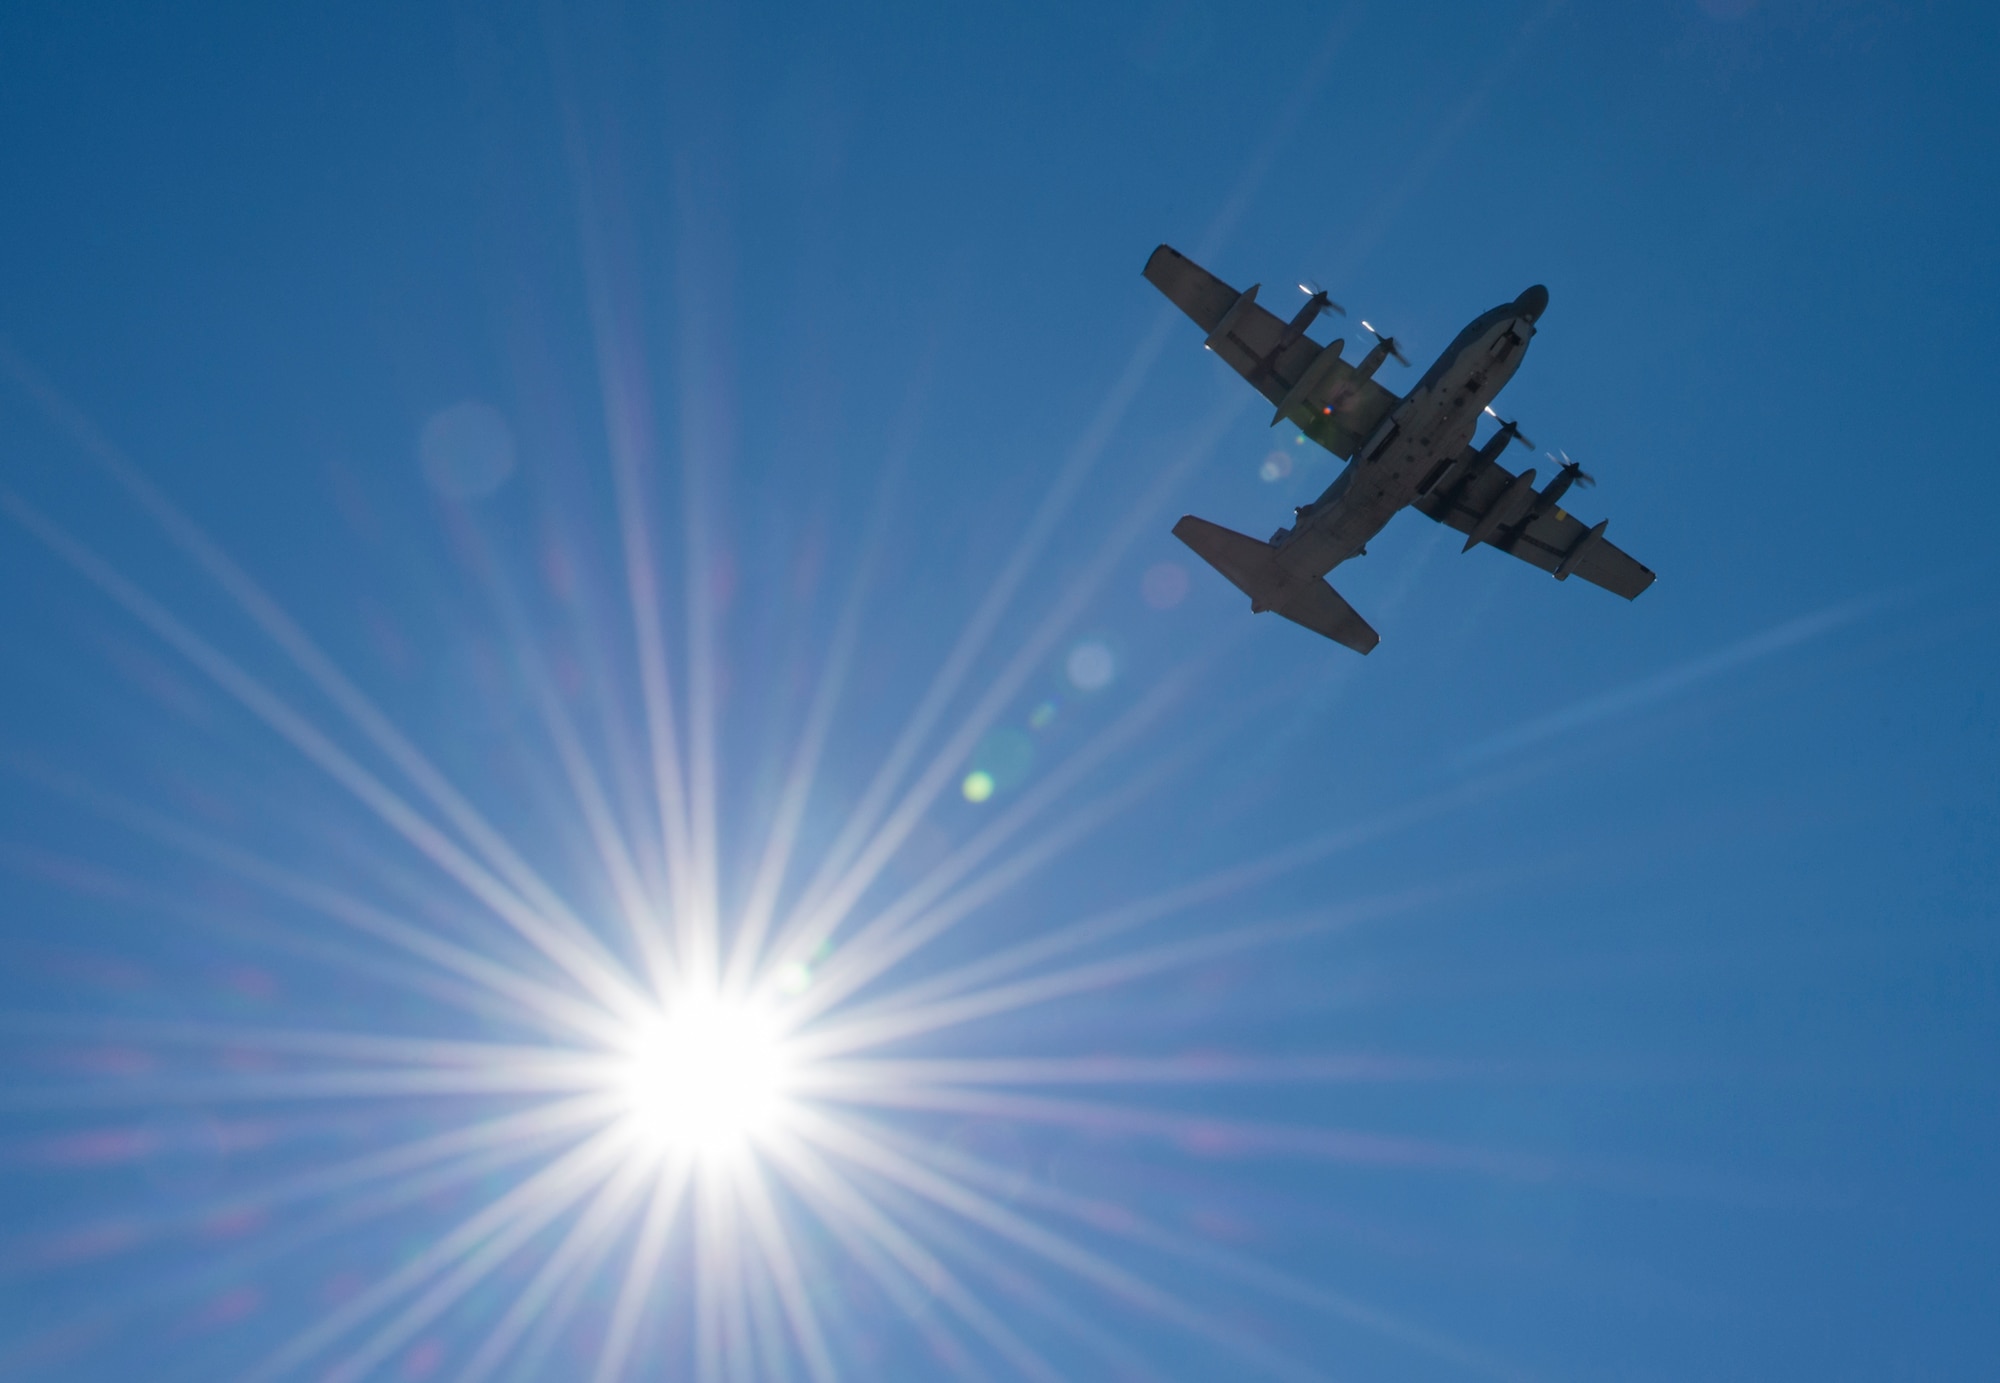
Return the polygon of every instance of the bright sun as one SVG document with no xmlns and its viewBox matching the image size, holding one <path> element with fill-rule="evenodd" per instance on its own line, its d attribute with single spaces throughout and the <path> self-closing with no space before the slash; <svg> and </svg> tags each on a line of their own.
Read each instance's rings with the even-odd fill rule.
<svg viewBox="0 0 2000 1383">
<path fill-rule="evenodd" d="M 636 1028 L 618 1072 L 618 1085 L 637 1133 L 653 1149 L 710 1156 L 740 1151 L 773 1126 L 785 1105 L 790 1068 L 782 1027 L 773 1013 L 753 1003 L 704 994 L 682 994 Z"/>
</svg>

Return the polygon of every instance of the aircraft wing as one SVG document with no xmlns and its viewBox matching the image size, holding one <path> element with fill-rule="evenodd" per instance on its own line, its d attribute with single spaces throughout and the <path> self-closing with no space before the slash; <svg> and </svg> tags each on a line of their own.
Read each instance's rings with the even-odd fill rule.
<svg viewBox="0 0 2000 1383">
<path fill-rule="evenodd" d="M 1537 514 L 1531 504 L 1520 504 L 1522 519 L 1508 518 L 1484 538 L 1485 542 L 1564 579 L 1571 574 L 1632 600 L 1653 583 L 1656 574 L 1602 537 L 1602 527 L 1594 529 L 1559 507 L 1548 507 Z M 1461 480 L 1447 482 L 1415 501 L 1415 508 L 1450 527 L 1470 535 L 1502 500 L 1517 477 L 1498 463 L 1478 464 L 1476 453 L 1468 447 L 1460 461 Z"/>
<path fill-rule="evenodd" d="M 1313 440 L 1344 459 L 1351 457 L 1400 398 L 1370 378 L 1363 378 L 1340 357 L 1340 341 L 1324 347 L 1304 334 L 1282 345 L 1287 323 L 1169 246 L 1161 244 L 1149 258 L 1143 275 L 1209 335 L 1208 345 Z"/>
</svg>

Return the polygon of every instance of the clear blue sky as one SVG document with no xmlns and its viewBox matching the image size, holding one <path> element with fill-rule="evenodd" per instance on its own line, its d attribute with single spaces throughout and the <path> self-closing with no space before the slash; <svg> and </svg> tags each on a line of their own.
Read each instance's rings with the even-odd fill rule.
<svg viewBox="0 0 2000 1383">
<path fill-rule="evenodd" d="M 1123 1 L 1082 6 L 9 7 L 0 22 L 0 955 L 0 1379 L 589 1377 L 608 1358 L 632 1378 L 1979 1379 L 2000 1351 L 1996 604 L 1994 12 L 1982 6 L 1787 0 L 1234 6 Z M 1636 604 L 1545 576 L 1404 514 L 1337 583 L 1383 636 L 1367 660 L 1261 616 L 1169 536 L 1183 511 L 1261 534 L 1331 479 L 1138 275 L 1161 240 L 1284 305 L 1304 275 L 1404 342 L 1419 371 L 1470 317 L 1539 281 L 1552 302 L 1502 411 L 1599 478 L 1574 504 L 1660 575 Z M 573 1089 L 536 1073 L 590 1045 L 548 1013 L 608 1013 L 563 927 L 636 978 L 654 949 L 741 935 L 774 827 L 795 845 L 771 920 L 829 918 L 827 944 L 769 951 L 781 1007 L 828 1030 L 910 1011 L 954 975 L 986 1003 L 844 1053 L 874 1073 L 820 1089 L 665 1231 L 638 1290 L 654 1171 L 626 1156 L 630 1202 L 516 1192 L 598 1130 L 524 1123 Z M 640 630 L 657 631 L 679 758 L 657 774 Z M 635 620 L 627 554 L 643 535 L 657 610 Z M 694 804 L 678 835 L 660 781 Z"/>
</svg>

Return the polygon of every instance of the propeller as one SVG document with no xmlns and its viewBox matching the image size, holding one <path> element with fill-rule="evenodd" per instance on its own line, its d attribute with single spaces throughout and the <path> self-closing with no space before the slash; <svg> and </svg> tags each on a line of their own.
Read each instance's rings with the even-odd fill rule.
<svg viewBox="0 0 2000 1383">
<path fill-rule="evenodd" d="M 1365 330 L 1369 331 L 1387 351 L 1405 367 L 1409 367 L 1409 362 L 1400 350 L 1394 337 L 1385 335 L 1365 320 L 1361 324 Z"/>
<path fill-rule="evenodd" d="M 1522 434 L 1517 425 L 1514 425 L 1513 439 L 1530 449 L 1534 449 L 1534 444 Z M 1486 415 L 1503 426 L 1508 426 L 1488 404 L 1483 409 Z"/>
<path fill-rule="evenodd" d="M 1566 452 L 1559 452 L 1561 473 L 1569 477 L 1570 483 L 1586 488 L 1594 486 L 1596 482 L 1594 477 L 1583 470 L 1581 464 L 1570 459 Z M 1558 459 L 1558 453 L 1546 453 L 1552 461 Z"/>
<path fill-rule="evenodd" d="M 1309 278 L 1299 281 L 1298 288 L 1323 310 L 1330 310 L 1340 315 L 1346 315 L 1343 307 L 1329 297 L 1326 291 L 1315 281 Z"/>
</svg>

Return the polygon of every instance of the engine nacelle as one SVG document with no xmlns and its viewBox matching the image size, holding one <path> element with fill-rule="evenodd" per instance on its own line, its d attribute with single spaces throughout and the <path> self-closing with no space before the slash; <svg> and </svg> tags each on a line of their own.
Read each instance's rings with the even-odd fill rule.
<svg viewBox="0 0 2000 1383">
<path fill-rule="evenodd" d="M 1496 461 L 1505 450 L 1508 444 L 1519 436 L 1518 424 L 1511 422 L 1503 422 L 1495 433 L 1479 450 L 1477 454 L 1482 465 Z"/>
</svg>

